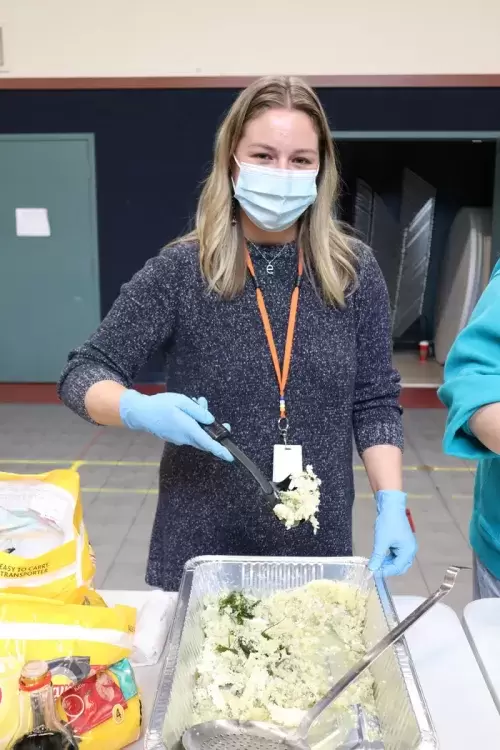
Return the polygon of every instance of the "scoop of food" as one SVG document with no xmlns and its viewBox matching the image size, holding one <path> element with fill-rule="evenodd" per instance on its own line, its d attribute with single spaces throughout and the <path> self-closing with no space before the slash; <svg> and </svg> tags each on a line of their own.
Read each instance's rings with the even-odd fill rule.
<svg viewBox="0 0 500 750">
<path fill-rule="evenodd" d="M 274 513 L 285 525 L 287 529 L 293 528 L 302 522 L 310 522 L 315 534 L 320 526 L 317 517 L 320 501 L 320 489 L 321 481 L 315 474 L 310 464 L 303 473 L 290 476 L 288 489 L 279 493 L 280 502 L 274 506 Z"/>
</svg>

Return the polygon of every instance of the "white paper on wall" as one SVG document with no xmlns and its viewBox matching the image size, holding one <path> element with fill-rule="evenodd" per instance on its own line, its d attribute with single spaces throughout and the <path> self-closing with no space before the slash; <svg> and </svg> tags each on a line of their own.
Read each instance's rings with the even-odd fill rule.
<svg viewBox="0 0 500 750">
<path fill-rule="evenodd" d="M 19 237 L 51 237 L 51 232 L 47 208 L 15 208 L 16 224 L 16 235 Z"/>
</svg>

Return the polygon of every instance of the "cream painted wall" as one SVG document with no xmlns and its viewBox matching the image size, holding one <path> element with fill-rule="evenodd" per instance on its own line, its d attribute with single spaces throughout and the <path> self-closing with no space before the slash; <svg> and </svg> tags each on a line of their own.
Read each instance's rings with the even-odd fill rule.
<svg viewBox="0 0 500 750">
<path fill-rule="evenodd" d="M 319 0 L 118 0 L 0 0 L 0 25 L 4 26 L 5 68 L 0 75 L 10 77 L 222 75 L 254 75 L 291 72 L 303 74 L 447 74 L 500 73 L 500 0 Z"/>
</svg>

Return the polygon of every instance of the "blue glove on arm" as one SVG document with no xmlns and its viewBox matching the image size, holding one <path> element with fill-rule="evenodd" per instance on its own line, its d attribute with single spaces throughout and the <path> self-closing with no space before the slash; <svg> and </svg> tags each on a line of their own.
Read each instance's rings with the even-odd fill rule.
<svg viewBox="0 0 500 750">
<path fill-rule="evenodd" d="M 380 491 L 376 493 L 377 515 L 375 526 L 374 548 L 372 556 L 368 564 L 369 569 L 373 571 L 379 571 L 385 576 L 399 575 L 403 574 L 411 567 L 417 551 L 417 542 L 406 515 L 406 494 L 400 491 Z"/>
<path fill-rule="evenodd" d="M 211 425 L 215 420 L 210 413 L 205 399 L 201 399 L 197 402 L 183 395 L 172 393 L 163 393 L 151 396 L 144 395 L 134 390 L 126 390 L 120 398 L 120 417 L 124 425 L 132 430 L 139 430 L 148 432 L 167 442 L 177 445 L 187 445 L 211 453 L 221 459 L 231 462 L 233 458 L 227 449 L 213 439 L 204 431 L 200 425 Z"/>
</svg>

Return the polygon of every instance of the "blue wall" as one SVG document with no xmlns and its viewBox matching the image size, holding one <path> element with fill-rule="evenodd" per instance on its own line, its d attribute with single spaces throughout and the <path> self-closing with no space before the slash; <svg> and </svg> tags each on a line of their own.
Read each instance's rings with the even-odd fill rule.
<svg viewBox="0 0 500 750">
<path fill-rule="evenodd" d="M 116 297 L 122 284 L 168 241 L 184 231 L 188 226 L 193 214 L 200 183 L 208 171 L 215 129 L 238 92 L 225 89 L 167 90 L 143 90 L 86 91 L 0 91 L 0 133 L 89 132 L 95 133 L 102 311 L 106 312 Z M 344 130 L 500 130 L 500 89 L 320 89 L 319 93 L 334 129 Z M 156 362 L 150 365 L 143 379 L 159 379 L 160 365 Z"/>
</svg>

